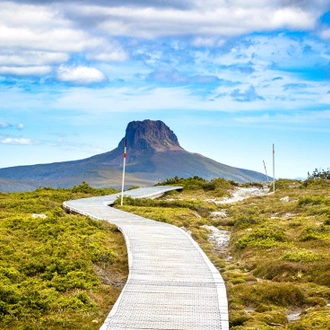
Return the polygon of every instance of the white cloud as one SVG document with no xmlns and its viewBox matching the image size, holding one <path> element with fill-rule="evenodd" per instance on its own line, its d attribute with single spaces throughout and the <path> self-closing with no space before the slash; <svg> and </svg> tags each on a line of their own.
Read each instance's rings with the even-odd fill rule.
<svg viewBox="0 0 330 330">
<path fill-rule="evenodd" d="M 31 0 L 27 2 L 36 4 L 23 4 L 18 1 L 0 1 L 0 65 L 7 67 L 32 66 L 39 67 L 55 64 L 62 64 L 68 61 L 71 56 L 83 52 L 86 59 L 106 62 L 125 61 L 130 57 L 118 41 L 108 39 L 110 35 L 121 36 L 154 38 L 160 36 L 180 36 L 184 35 L 195 36 L 191 44 L 196 47 L 218 47 L 223 46 L 228 37 L 248 33 L 252 31 L 266 31 L 284 28 L 306 30 L 313 29 L 321 12 L 326 7 L 325 2 L 321 0 L 314 1 L 312 6 L 298 6 L 296 1 L 283 0 L 279 3 L 271 0 L 253 0 L 249 1 L 237 0 L 210 0 L 206 2 L 201 0 L 193 0 L 181 6 L 172 6 L 171 3 L 163 2 L 161 6 L 152 5 L 142 2 L 134 6 L 130 3 L 119 5 L 111 2 L 85 1 L 80 3 L 63 1 L 51 3 Z M 324 30 L 322 35 L 326 38 L 330 33 Z M 137 47 L 140 42 L 136 40 Z"/>
<path fill-rule="evenodd" d="M 309 111 L 302 112 L 298 111 L 290 113 L 284 113 L 278 112 L 271 114 L 264 114 L 260 115 L 236 117 L 235 121 L 247 124 L 271 125 L 279 124 L 283 125 L 297 125 L 308 126 L 312 125 L 316 127 L 324 128 L 324 126 L 329 127 L 330 117 L 330 110 L 319 110 L 321 111 L 313 110 L 307 110 Z"/>
<path fill-rule="evenodd" d="M 7 138 L 0 140 L 0 143 L 3 144 L 20 145 L 28 145 L 32 144 L 32 140 L 31 139 L 21 138 Z"/>
<path fill-rule="evenodd" d="M 69 82 L 79 83 L 83 84 L 98 83 L 106 80 L 106 76 L 99 70 L 95 68 L 90 67 L 80 66 L 74 67 L 60 66 L 58 70 L 57 75 L 58 79 L 62 81 Z"/>
<path fill-rule="evenodd" d="M 10 124 L 6 122 L 0 122 L 0 129 L 3 129 L 11 127 L 11 124 Z"/>
<path fill-rule="evenodd" d="M 212 37 L 197 37 L 193 40 L 192 44 L 193 46 L 198 47 L 220 47 L 224 45 L 225 43 L 225 39 L 221 39 Z"/>
<path fill-rule="evenodd" d="M 13 2 L 0 2 L 0 47 L 3 49 L 10 49 L 22 56 L 21 52 L 35 51 L 43 53 L 37 55 L 41 61 L 57 62 L 61 59 L 66 62 L 68 55 L 62 54 L 45 55 L 44 52 L 53 52 L 57 53 L 76 52 L 92 49 L 107 42 L 103 37 L 94 36 L 88 32 L 74 26 L 73 22 L 68 19 L 64 18 L 61 6 L 31 5 L 20 4 Z M 46 56 L 46 60 L 41 58 Z"/>
<path fill-rule="evenodd" d="M 51 72 L 52 68 L 48 66 L 38 66 L 24 67 L 6 66 L 2 66 L 4 67 L 0 67 L 0 74 L 17 75 L 25 76 L 30 75 L 43 75 L 47 74 Z"/>
<path fill-rule="evenodd" d="M 279 28 L 288 27 L 294 29 L 301 29 L 308 30 L 313 29 L 316 23 L 315 13 L 303 11 L 302 9 L 292 8 L 283 8 L 274 12 L 274 14 L 270 15 L 271 21 L 270 19 L 270 24 L 271 28 Z"/>
<path fill-rule="evenodd" d="M 330 28 L 324 28 L 326 29 L 322 29 L 320 33 L 321 37 L 324 39 L 330 39 Z"/>
<path fill-rule="evenodd" d="M 105 62 L 111 62 L 124 61 L 128 59 L 128 55 L 121 46 L 116 42 L 109 42 L 104 44 L 103 43 L 102 47 L 99 47 L 89 52 L 86 57 L 88 59 L 100 61 Z"/>
<path fill-rule="evenodd" d="M 87 59 L 95 60 L 105 62 L 120 61 L 124 61 L 128 58 L 127 53 L 126 53 L 123 51 L 113 51 L 109 52 L 105 52 L 96 54 L 89 54 L 87 55 Z"/>
<path fill-rule="evenodd" d="M 45 26 L 45 29 L 40 30 L 38 29 L 19 27 L 9 27 L 2 24 L 0 27 L 0 46 L 3 48 L 18 48 L 43 51 L 66 52 L 76 52 L 83 51 L 87 49 L 91 49 L 98 46 L 105 41 L 101 38 L 92 36 L 82 31 L 78 31 L 68 28 L 62 27 L 64 28 L 50 29 Z"/>
<path fill-rule="evenodd" d="M 23 4 L 18 1 L 1 1 L 0 6 L 0 21 L 5 25 L 15 26 L 32 27 L 38 29 L 42 28 L 46 26 L 53 28 L 66 24 L 67 20 L 64 19 L 59 10 L 55 10 L 54 7 L 40 5 Z"/>
<path fill-rule="evenodd" d="M 13 66 L 32 66 L 30 65 L 40 66 L 49 64 L 66 62 L 69 58 L 68 54 L 64 53 L 51 52 L 31 51 L 21 51 L 19 52 L 12 51 L 8 52 L 0 52 L 0 65 Z"/>
<path fill-rule="evenodd" d="M 209 2 L 205 2 L 199 7 L 184 11 L 182 10 L 151 8 L 124 7 L 114 8 L 93 8 L 94 14 L 98 14 L 108 18 L 104 19 L 98 26 L 101 30 L 110 35 L 127 35 L 141 37 L 151 38 L 159 36 L 200 35 L 206 36 L 208 35 L 233 36 L 254 31 L 272 30 L 280 28 L 285 28 L 309 30 L 315 26 L 318 16 L 317 12 L 305 9 L 292 7 L 281 8 L 276 6 L 270 1 L 264 1 L 263 7 L 256 3 L 245 6 L 242 4 L 234 6 L 230 2 L 215 2 L 213 7 Z M 86 6 L 84 10 L 88 10 Z"/>
<path fill-rule="evenodd" d="M 1 122 L 0 120 L 0 129 L 12 128 L 14 127 L 13 124 L 12 124 L 5 122 Z M 15 128 L 19 130 L 23 130 L 24 128 L 24 124 L 22 123 L 18 123 L 20 124 L 15 125 Z"/>
</svg>

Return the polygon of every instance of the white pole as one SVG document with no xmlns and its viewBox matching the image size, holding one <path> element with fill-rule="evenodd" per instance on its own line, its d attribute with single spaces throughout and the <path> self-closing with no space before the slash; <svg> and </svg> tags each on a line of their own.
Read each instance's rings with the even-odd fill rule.
<svg viewBox="0 0 330 330">
<path fill-rule="evenodd" d="M 266 177 L 267 183 L 268 185 L 268 177 L 266 165 L 264 160 L 263 159 L 263 163 Z"/>
<path fill-rule="evenodd" d="M 124 189 L 125 175 L 126 159 L 126 139 L 125 137 L 124 144 L 124 148 L 123 163 L 123 167 L 122 182 L 121 199 L 121 207 L 123 204 L 123 195 Z"/>
<path fill-rule="evenodd" d="M 273 191 L 275 194 L 275 148 L 273 143 Z"/>
</svg>

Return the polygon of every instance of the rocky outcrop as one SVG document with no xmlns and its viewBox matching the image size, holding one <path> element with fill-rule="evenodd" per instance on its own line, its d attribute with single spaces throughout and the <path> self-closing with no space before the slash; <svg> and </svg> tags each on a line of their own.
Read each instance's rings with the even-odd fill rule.
<svg viewBox="0 0 330 330">
<path fill-rule="evenodd" d="M 127 147 L 128 153 L 133 154 L 138 154 L 142 151 L 157 151 L 155 152 L 174 150 L 183 150 L 179 144 L 177 137 L 171 129 L 161 121 L 143 120 L 145 121 L 134 121 L 129 123 L 127 127 L 125 137 L 121 141 L 118 146 L 119 148 L 123 148 L 125 138 L 127 142 Z"/>
</svg>

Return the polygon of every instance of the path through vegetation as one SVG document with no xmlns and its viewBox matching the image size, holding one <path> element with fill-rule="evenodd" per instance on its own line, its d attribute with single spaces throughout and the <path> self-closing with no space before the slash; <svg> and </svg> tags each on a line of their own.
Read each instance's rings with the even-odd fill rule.
<svg viewBox="0 0 330 330">
<path fill-rule="evenodd" d="M 151 220 L 109 207 L 119 195 L 117 195 L 98 197 L 69 201 L 64 203 L 65 208 L 94 218 L 106 220 L 118 226 L 125 236 L 129 257 L 129 277 L 120 297 L 101 328 L 103 330 L 163 329 L 218 330 L 229 330 L 226 290 L 222 277 L 197 244 L 184 230 L 172 225 Z M 126 193 L 133 197 L 152 197 L 177 188 L 167 186 L 166 187 L 140 188 Z"/>
</svg>

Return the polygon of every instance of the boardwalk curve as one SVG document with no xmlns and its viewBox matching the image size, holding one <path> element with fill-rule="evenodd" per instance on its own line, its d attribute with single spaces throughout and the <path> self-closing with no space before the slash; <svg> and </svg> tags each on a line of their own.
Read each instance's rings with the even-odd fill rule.
<svg viewBox="0 0 330 330">
<path fill-rule="evenodd" d="M 224 281 L 217 270 L 197 244 L 184 230 L 172 225 L 151 220 L 109 207 L 120 194 L 88 198 L 64 202 L 64 208 L 97 219 L 106 220 L 113 224 L 117 225 L 123 234 L 127 245 L 129 264 L 129 276 L 126 284 L 119 298 L 103 324 L 99 330 L 140 330 L 144 329 L 191 330 L 229 330 L 228 319 L 228 306 Z M 136 198 L 149 197 L 157 197 L 168 191 L 178 189 L 178 187 L 159 186 L 147 188 L 140 188 L 125 192 L 125 195 Z"/>
</svg>

